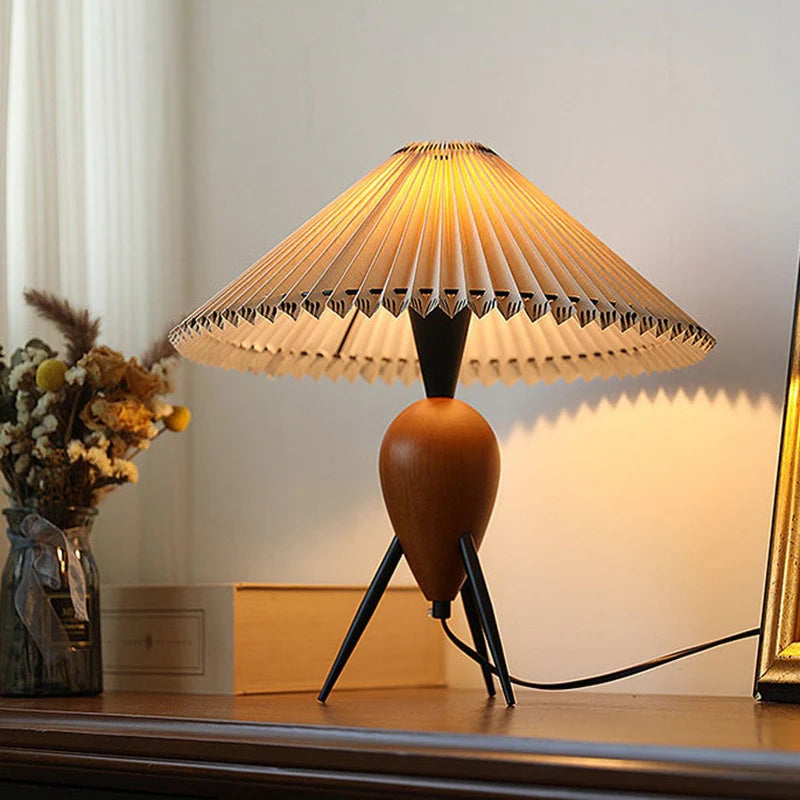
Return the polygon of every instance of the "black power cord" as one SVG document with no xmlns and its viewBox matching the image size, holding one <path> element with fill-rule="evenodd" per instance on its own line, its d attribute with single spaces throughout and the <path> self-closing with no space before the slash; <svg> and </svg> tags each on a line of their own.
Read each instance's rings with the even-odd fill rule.
<svg viewBox="0 0 800 800">
<path fill-rule="evenodd" d="M 553 683 L 542 683 L 525 680 L 510 676 L 511 682 L 519 686 L 541 690 L 557 691 L 583 688 L 612 682 L 636 675 L 719 646 L 760 635 L 760 628 L 754 628 L 714 640 L 686 648 L 643 662 L 600 675 Z M 450 628 L 446 619 L 441 619 L 442 625 L 448 638 L 459 650 L 483 667 L 488 669 L 497 676 L 497 669 L 489 660 L 481 655 L 455 635 Z"/>
</svg>

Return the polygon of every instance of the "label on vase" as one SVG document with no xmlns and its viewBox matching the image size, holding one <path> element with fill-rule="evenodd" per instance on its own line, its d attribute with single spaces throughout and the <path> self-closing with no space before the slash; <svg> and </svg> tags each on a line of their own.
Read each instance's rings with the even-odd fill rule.
<svg viewBox="0 0 800 800">
<path fill-rule="evenodd" d="M 76 619 L 74 610 L 69 592 L 49 594 L 49 599 L 54 612 L 60 621 L 70 645 L 74 647 L 88 647 L 91 643 L 91 627 L 90 622 Z M 90 621 L 92 618 L 92 612 L 91 597 L 87 596 L 87 611 Z"/>
</svg>

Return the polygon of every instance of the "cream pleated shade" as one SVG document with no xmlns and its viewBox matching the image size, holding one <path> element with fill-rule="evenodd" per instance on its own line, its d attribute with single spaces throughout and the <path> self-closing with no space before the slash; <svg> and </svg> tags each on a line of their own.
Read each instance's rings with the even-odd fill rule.
<svg viewBox="0 0 800 800">
<path fill-rule="evenodd" d="M 488 383 L 620 376 L 671 369 L 696 363 L 714 346 L 714 338 L 613 252 L 489 148 L 470 142 L 410 143 L 337 198 L 171 331 L 171 341 L 183 355 L 202 363 L 268 374 L 411 382 L 419 376 L 408 310 L 425 315 L 439 308 L 452 317 L 468 306 L 474 316 L 469 329 L 460 380 Z"/>
</svg>

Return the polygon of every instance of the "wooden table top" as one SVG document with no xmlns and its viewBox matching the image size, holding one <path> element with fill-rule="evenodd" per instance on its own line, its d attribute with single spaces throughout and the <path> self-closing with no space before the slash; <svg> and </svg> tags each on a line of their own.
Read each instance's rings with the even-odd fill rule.
<svg viewBox="0 0 800 800">
<path fill-rule="evenodd" d="M 574 693 L 549 694 L 519 691 L 517 707 L 509 710 L 499 697 L 489 701 L 481 691 L 450 689 L 399 689 L 335 692 L 325 706 L 317 702 L 313 693 L 304 693 L 229 697 L 223 696 L 111 692 L 95 697 L 24 699 L 0 698 L 0 726 L 4 726 L 4 714 L 24 720 L 58 717 L 71 722 L 87 715 L 112 717 L 277 725 L 298 725 L 375 730 L 499 736 L 530 739 L 714 749 L 779 750 L 800 753 L 800 706 L 757 703 L 750 698 Z"/>
<path fill-rule="evenodd" d="M 324 707 L 310 694 L 259 695 L 245 697 L 112 693 L 93 698 L 0 699 L 0 774 L 19 778 L 12 765 L 22 765 L 15 753 L 35 753 L 39 765 L 57 767 L 66 749 L 87 769 L 99 759 L 147 763 L 151 772 L 157 758 L 167 779 L 178 763 L 206 764 L 220 781 L 229 779 L 232 768 L 252 782 L 263 779 L 263 769 L 304 770 L 348 780 L 420 780 L 426 788 L 422 796 L 436 796 L 435 781 L 466 781 L 473 793 L 483 786 L 487 797 L 551 796 L 518 792 L 557 786 L 573 792 L 563 797 L 588 797 L 586 791 L 650 792 L 729 797 L 800 797 L 800 706 L 760 704 L 748 698 L 519 692 L 517 708 L 507 709 L 501 701 L 488 701 L 480 691 L 448 689 L 336 691 Z"/>
</svg>

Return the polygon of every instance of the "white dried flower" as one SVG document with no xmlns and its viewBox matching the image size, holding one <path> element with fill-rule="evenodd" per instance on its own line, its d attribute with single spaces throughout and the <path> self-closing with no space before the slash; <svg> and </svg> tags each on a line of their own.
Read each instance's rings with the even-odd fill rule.
<svg viewBox="0 0 800 800">
<path fill-rule="evenodd" d="M 5 422 L 0 424 L 0 447 L 7 447 L 17 440 L 21 434 L 20 428 L 12 422 Z"/>
<path fill-rule="evenodd" d="M 163 376 L 169 374 L 175 370 L 179 362 L 178 356 L 168 356 L 161 359 L 152 366 L 151 371 L 155 371 L 159 370 L 158 375 Z"/>
<path fill-rule="evenodd" d="M 86 450 L 85 460 L 94 466 L 98 471 L 102 477 L 112 477 L 114 473 L 111 462 L 105 450 L 98 447 L 91 447 Z"/>
<path fill-rule="evenodd" d="M 54 452 L 52 444 L 47 436 L 41 436 L 36 439 L 31 452 L 33 457 L 41 461 L 47 460 Z"/>
<path fill-rule="evenodd" d="M 47 414 L 39 425 L 33 428 L 31 434 L 34 439 L 44 436 L 55 431 L 58 427 L 58 420 L 53 414 Z"/>
<path fill-rule="evenodd" d="M 51 392 L 47 391 L 41 396 L 37 402 L 31 414 L 34 419 L 38 419 L 45 416 L 50 409 L 56 404 L 60 398 L 58 392 Z"/>
<path fill-rule="evenodd" d="M 20 390 L 15 394 L 15 403 L 17 418 L 17 424 L 21 427 L 25 427 L 29 425 L 31 421 L 31 410 L 34 405 L 32 392 Z"/>
<path fill-rule="evenodd" d="M 98 447 L 107 450 L 110 444 L 107 437 L 104 433 L 97 431 L 87 433 L 84 437 L 84 442 L 87 446 L 94 447 Z"/>
<path fill-rule="evenodd" d="M 50 357 L 50 355 L 46 350 L 42 349 L 35 345 L 28 345 L 24 351 L 30 360 L 30 361 L 35 367 L 37 366 Z"/>
<path fill-rule="evenodd" d="M 132 461 L 127 461 L 123 459 L 114 459 L 113 464 L 114 476 L 134 484 L 138 482 L 139 473 L 138 468 Z"/>
<path fill-rule="evenodd" d="M 36 365 L 31 361 L 26 361 L 21 362 L 11 369 L 9 376 L 9 388 L 13 391 L 17 391 L 23 381 L 34 373 L 36 369 Z"/>
<path fill-rule="evenodd" d="M 80 365 L 75 365 L 67 370 L 64 376 L 65 383 L 69 385 L 83 386 L 85 382 L 87 374 L 86 369 Z"/>
<path fill-rule="evenodd" d="M 67 455 L 71 463 L 81 460 L 91 464 L 98 472 L 103 477 L 113 477 L 115 473 L 112 462 L 104 448 L 98 447 L 86 447 L 83 443 L 78 440 L 71 440 L 67 445 Z"/>
<path fill-rule="evenodd" d="M 172 414 L 174 409 L 172 405 L 164 401 L 157 396 L 150 399 L 148 406 L 152 413 L 155 420 L 158 421 L 164 419 Z"/>
<path fill-rule="evenodd" d="M 67 456 L 70 462 L 73 463 L 84 458 L 86 454 L 86 448 L 80 440 L 73 439 L 69 441 L 66 448 Z"/>
<path fill-rule="evenodd" d="M 0 425 L 0 459 L 11 453 L 11 448 L 18 434 L 17 427 L 8 422 Z"/>
<path fill-rule="evenodd" d="M 153 374 L 160 378 L 164 384 L 166 393 L 171 393 L 175 391 L 175 387 L 171 375 L 178 363 L 178 358 L 170 356 L 160 360 L 153 365 L 150 370 Z"/>
</svg>

